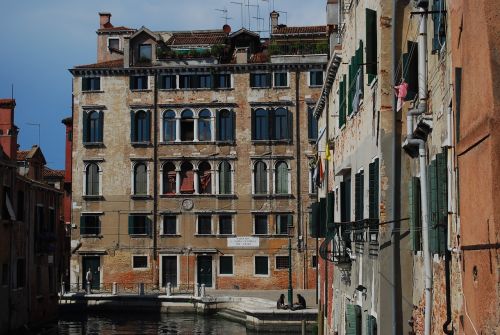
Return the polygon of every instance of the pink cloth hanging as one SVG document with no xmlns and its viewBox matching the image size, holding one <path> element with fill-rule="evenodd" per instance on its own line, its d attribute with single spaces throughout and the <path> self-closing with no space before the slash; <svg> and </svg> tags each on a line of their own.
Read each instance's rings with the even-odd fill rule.
<svg viewBox="0 0 500 335">
<path fill-rule="evenodd" d="M 397 111 L 400 111 L 404 102 L 404 98 L 407 96 L 408 90 L 408 83 L 407 83 L 403 80 L 400 85 L 396 86 L 395 87 L 395 92 L 397 99 L 398 97 L 397 104 Z"/>
</svg>

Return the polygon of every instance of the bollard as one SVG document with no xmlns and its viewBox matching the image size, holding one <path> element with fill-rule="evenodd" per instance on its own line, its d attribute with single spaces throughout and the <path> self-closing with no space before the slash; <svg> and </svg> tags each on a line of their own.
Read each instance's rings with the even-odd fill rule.
<svg viewBox="0 0 500 335">
<path fill-rule="evenodd" d="M 87 281 L 86 290 L 87 294 L 91 294 L 91 285 L 90 281 Z"/>
<path fill-rule="evenodd" d="M 166 286 L 166 294 L 169 298 L 171 295 L 171 284 L 169 281 Z"/>
<path fill-rule="evenodd" d="M 61 282 L 61 296 L 65 294 L 65 282 Z"/>
<path fill-rule="evenodd" d="M 197 282 L 194 286 L 194 296 L 197 297 L 199 296 L 199 285 Z"/>
<path fill-rule="evenodd" d="M 144 283 L 139 283 L 139 295 L 144 295 Z"/>
<path fill-rule="evenodd" d="M 306 334 L 306 321 L 304 320 L 302 320 L 301 325 L 301 334 L 304 335 Z"/>
<path fill-rule="evenodd" d="M 115 295 L 117 294 L 117 284 L 118 283 L 114 282 L 112 284 L 112 294 Z"/>
<path fill-rule="evenodd" d="M 202 298 L 205 297 L 205 284 L 202 284 L 201 286 L 201 290 L 200 294 Z"/>
</svg>

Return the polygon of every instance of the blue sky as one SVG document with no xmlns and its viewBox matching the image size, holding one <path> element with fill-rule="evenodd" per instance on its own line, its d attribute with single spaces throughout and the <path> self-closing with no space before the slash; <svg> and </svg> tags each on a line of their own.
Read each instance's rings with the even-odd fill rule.
<svg viewBox="0 0 500 335">
<path fill-rule="evenodd" d="M 86 0 L 1 0 L 0 8 L 0 98 L 9 98 L 11 94 L 11 85 L 14 84 L 14 97 L 17 103 L 15 116 L 17 125 L 20 129 L 19 142 L 21 149 L 27 149 L 38 142 L 38 127 L 26 123 L 40 124 L 42 149 L 50 167 L 60 169 L 64 168 L 64 126 L 60 121 L 65 117 L 71 115 L 71 74 L 66 70 L 76 65 L 96 62 L 96 36 L 95 32 L 99 25 L 98 11 L 112 12 L 111 22 L 117 26 L 122 25 L 134 28 L 145 26 L 153 30 L 217 29 L 224 25 L 223 13 L 216 10 L 226 8 L 231 19 L 227 22 L 235 29 L 241 27 L 241 6 L 230 1 L 247 3 L 248 0 Z M 250 0 L 250 17 L 257 17 L 257 3 L 260 10 L 260 16 L 267 18 L 264 25 L 267 26 L 268 9 L 274 1 L 274 9 L 287 13 L 281 13 L 280 22 L 290 25 L 321 25 L 325 23 L 325 12 L 326 0 Z M 248 15 L 244 6 L 244 25 L 248 27 Z M 257 19 L 251 18 L 251 29 L 256 30 Z"/>
</svg>

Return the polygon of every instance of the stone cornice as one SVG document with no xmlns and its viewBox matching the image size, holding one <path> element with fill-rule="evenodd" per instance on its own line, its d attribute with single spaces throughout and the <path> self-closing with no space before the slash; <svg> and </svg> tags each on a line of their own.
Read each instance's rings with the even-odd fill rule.
<svg viewBox="0 0 500 335">
<path fill-rule="evenodd" d="M 163 67 L 141 67 L 119 68 L 76 68 L 68 69 L 73 76 L 103 75 L 105 76 L 120 75 L 124 76 L 133 75 L 146 75 L 165 74 L 172 73 L 176 74 L 181 73 L 204 72 L 220 72 L 245 73 L 255 71 L 275 71 L 279 70 L 300 71 L 305 71 L 315 69 L 319 69 L 324 70 L 327 64 L 323 62 L 319 63 L 261 63 L 239 64 L 207 64 Z"/>
</svg>

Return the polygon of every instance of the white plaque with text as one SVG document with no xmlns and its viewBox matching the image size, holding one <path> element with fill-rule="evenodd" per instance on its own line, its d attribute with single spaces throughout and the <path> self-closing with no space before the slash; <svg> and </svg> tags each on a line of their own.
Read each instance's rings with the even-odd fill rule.
<svg viewBox="0 0 500 335">
<path fill-rule="evenodd" d="M 259 247 L 259 237 L 253 237 L 247 236 L 249 237 L 241 237 L 227 238 L 228 247 L 243 247 L 241 248 L 248 247 Z"/>
</svg>

